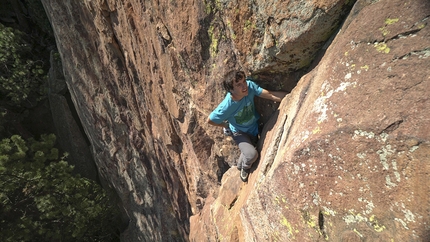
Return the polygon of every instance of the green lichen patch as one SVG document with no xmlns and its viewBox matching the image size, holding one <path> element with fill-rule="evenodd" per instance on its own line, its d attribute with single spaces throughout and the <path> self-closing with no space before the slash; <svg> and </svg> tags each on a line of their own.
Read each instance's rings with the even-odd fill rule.
<svg viewBox="0 0 430 242">
<path fill-rule="evenodd" d="M 383 225 L 379 224 L 377 218 L 376 220 L 375 215 L 372 215 L 369 219 L 370 222 L 372 226 L 376 232 L 381 232 L 387 228 Z"/>
<path fill-rule="evenodd" d="M 426 25 L 426 23 L 423 23 L 417 26 L 419 29 L 423 29 Z"/>
<path fill-rule="evenodd" d="M 390 48 L 388 47 L 386 43 L 375 43 L 374 46 L 378 52 L 388 54 L 390 52 Z"/>
<path fill-rule="evenodd" d="M 394 19 L 388 18 L 385 20 L 385 24 L 390 25 L 398 22 L 400 20 L 397 18 L 392 18 Z"/>
<path fill-rule="evenodd" d="M 388 35 L 390 32 L 385 26 L 380 28 L 379 29 L 384 37 Z"/>
<path fill-rule="evenodd" d="M 249 31 L 256 28 L 255 24 L 250 21 L 251 20 L 246 20 L 244 28 L 244 31 Z"/>
<path fill-rule="evenodd" d="M 368 71 L 369 70 L 369 66 L 368 65 L 365 65 L 360 67 L 362 70 Z"/>
<path fill-rule="evenodd" d="M 218 53 L 219 49 L 218 50 L 220 40 L 224 39 L 226 37 L 219 31 L 221 30 L 217 29 L 215 25 L 211 25 L 207 31 L 210 39 L 210 43 L 209 49 L 211 57 L 215 57 Z"/>
<path fill-rule="evenodd" d="M 290 222 L 284 217 L 282 217 L 281 221 L 280 221 L 282 225 L 286 227 L 288 230 L 288 232 L 294 240 L 295 237 L 294 236 L 294 233 L 298 233 L 299 231 L 296 229 L 294 229 Z"/>
</svg>

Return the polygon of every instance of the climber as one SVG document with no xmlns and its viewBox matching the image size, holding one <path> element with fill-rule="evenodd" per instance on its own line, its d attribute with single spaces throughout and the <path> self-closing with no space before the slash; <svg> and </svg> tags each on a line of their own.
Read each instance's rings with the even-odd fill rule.
<svg viewBox="0 0 430 242">
<path fill-rule="evenodd" d="M 258 140 L 258 124 L 259 114 L 256 112 L 254 104 L 254 96 L 256 96 L 277 102 L 281 102 L 287 92 L 279 91 L 269 91 L 260 87 L 252 81 L 245 78 L 245 73 L 242 71 L 231 71 L 224 79 L 222 84 L 227 93 L 223 101 L 218 106 L 209 116 L 207 120 L 209 124 L 224 128 L 224 133 L 228 135 L 231 134 L 234 140 L 239 147 L 241 154 L 237 163 L 237 167 L 240 171 L 240 178 L 246 183 L 252 164 L 258 159 L 258 153 L 256 149 L 256 145 Z"/>
</svg>

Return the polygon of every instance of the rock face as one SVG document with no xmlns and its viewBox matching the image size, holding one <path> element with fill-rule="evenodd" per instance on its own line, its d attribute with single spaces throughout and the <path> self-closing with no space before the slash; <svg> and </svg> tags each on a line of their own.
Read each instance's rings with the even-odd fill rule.
<svg viewBox="0 0 430 242">
<path fill-rule="evenodd" d="M 430 3 L 425 0 L 405 1 L 401 0 L 357 1 L 330 46 L 323 46 L 336 30 L 353 3 L 349 1 L 156 1 L 131 0 L 62 1 L 42 0 L 53 25 L 68 87 L 89 140 L 100 175 L 116 190 L 129 219 L 129 226 L 121 235 L 123 241 L 422 241 L 429 240 L 429 202 L 430 114 L 426 111 L 430 105 L 430 72 L 428 66 L 430 53 L 429 22 Z M 236 167 L 230 168 L 239 154 L 232 141 L 222 136 L 220 130 L 205 123 L 207 116 L 225 95 L 218 84 L 225 73 L 234 68 L 241 68 L 254 77 L 257 83 L 268 89 L 292 91 L 280 105 L 267 102 L 258 102 L 265 125 L 259 145 L 261 155 L 247 183 L 241 183 Z M 322 48 L 326 50 L 321 60 L 308 74 L 299 78 Z"/>
</svg>

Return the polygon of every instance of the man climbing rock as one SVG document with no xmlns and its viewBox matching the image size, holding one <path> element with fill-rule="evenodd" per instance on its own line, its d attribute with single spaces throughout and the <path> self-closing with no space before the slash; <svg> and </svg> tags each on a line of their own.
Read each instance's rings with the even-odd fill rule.
<svg viewBox="0 0 430 242">
<path fill-rule="evenodd" d="M 237 163 L 237 167 L 240 171 L 240 176 L 243 182 L 247 181 L 250 169 L 252 165 L 258 158 L 258 153 L 255 146 L 258 140 L 258 124 L 259 114 L 255 111 L 254 98 L 256 96 L 277 102 L 281 102 L 287 92 L 279 91 L 269 91 L 262 88 L 252 81 L 246 79 L 244 71 L 231 71 L 224 79 L 222 84 L 227 93 L 223 101 L 218 106 L 209 116 L 207 122 L 212 125 L 223 127 L 225 133 L 231 131 L 233 139 L 239 147 L 241 154 Z"/>
</svg>

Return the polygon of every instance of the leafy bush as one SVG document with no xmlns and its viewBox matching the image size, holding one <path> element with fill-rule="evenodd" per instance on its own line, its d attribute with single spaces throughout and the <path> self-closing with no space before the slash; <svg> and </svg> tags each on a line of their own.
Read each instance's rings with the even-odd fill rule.
<svg viewBox="0 0 430 242">
<path fill-rule="evenodd" d="M 117 237 L 111 232 L 115 230 L 112 224 L 117 210 L 113 208 L 108 197 L 98 184 L 87 179 L 72 175 L 73 168 L 65 161 L 67 154 L 58 159 L 58 150 L 54 148 L 55 140 L 55 135 L 43 135 L 39 141 L 32 139 L 25 141 L 19 136 L 15 135 L 0 141 L 0 236 L 5 242 L 26 241 L 118 241 Z"/>
</svg>

